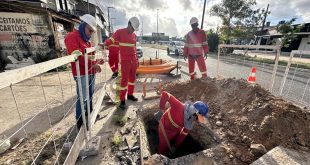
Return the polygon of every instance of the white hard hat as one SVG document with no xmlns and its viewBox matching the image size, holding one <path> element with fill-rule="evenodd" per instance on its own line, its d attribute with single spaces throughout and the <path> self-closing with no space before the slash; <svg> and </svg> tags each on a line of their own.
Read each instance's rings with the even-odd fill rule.
<svg viewBox="0 0 310 165">
<path fill-rule="evenodd" d="M 89 14 L 86 14 L 82 16 L 81 15 L 80 19 L 88 24 L 92 29 L 92 30 L 96 32 L 97 28 L 96 27 L 97 25 L 95 17 L 93 17 L 93 16 Z"/>
<path fill-rule="evenodd" d="M 129 19 L 129 23 L 130 22 L 132 27 L 133 27 L 135 31 L 138 31 L 139 29 L 139 23 L 140 25 L 138 18 L 136 17 L 132 17 Z"/>
<path fill-rule="evenodd" d="M 196 17 L 192 17 L 190 20 L 190 24 L 198 23 L 198 19 Z"/>
</svg>

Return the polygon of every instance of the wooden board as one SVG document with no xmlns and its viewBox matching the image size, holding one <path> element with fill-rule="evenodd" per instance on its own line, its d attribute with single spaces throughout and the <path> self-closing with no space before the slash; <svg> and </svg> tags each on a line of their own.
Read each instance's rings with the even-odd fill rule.
<svg viewBox="0 0 310 165">
<path fill-rule="evenodd" d="M 261 49 L 269 49 L 276 50 L 280 47 L 278 46 L 262 45 L 232 45 L 224 44 L 220 44 L 219 47 L 222 48 L 226 47 L 233 48 L 246 48 Z"/>
<path fill-rule="evenodd" d="M 81 127 L 78 133 L 72 146 L 64 163 L 62 164 L 67 165 L 74 165 L 78 157 L 79 153 L 82 148 L 85 141 L 85 132 L 84 127 Z"/>
<path fill-rule="evenodd" d="M 0 74 L 1 79 L 0 80 L 0 89 L 2 89 L 11 85 L 11 84 L 15 84 L 27 79 L 38 75 L 46 72 L 53 69 L 68 63 L 74 61 L 76 55 L 69 55 L 71 56 L 67 56 L 60 58 L 56 58 L 58 59 L 51 60 L 37 64 L 32 65 L 17 69 L 8 71 L 1 73 Z"/>
<path fill-rule="evenodd" d="M 100 92 L 100 94 L 97 100 L 96 105 L 95 105 L 92 113 L 91 114 L 91 129 L 94 123 L 95 123 L 96 119 L 101 107 L 103 99 L 106 94 L 106 82 L 101 89 Z"/>
</svg>

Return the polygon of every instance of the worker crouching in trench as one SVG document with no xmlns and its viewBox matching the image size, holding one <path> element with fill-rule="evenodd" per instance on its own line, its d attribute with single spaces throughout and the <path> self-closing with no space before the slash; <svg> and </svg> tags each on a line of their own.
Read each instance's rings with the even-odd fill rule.
<svg viewBox="0 0 310 165">
<path fill-rule="evenodd" d="M 172 95 L 165 91 L 161 94 L 160 103 L 160 108 L 162 111 L 155 113 L 155 117 L 157 121 L 159 121 L 158 131 L 159 137 L 159 142 L 158 153 L 164 155 L 169 156 L 173 155 L 178 148 L 183 142 L 188 134 L 189 131 L 193 129 L 194 122 L 198 122 L 205 123 L 207 118 L 208 112 L 208 105 L 201 101 L 196 101 L 195 103 L 189 102 L 185 102 L 184 104 L 177 99 Z M 171 106 L 166 110 L 166 105 L 167 101 Z"/>
</svg>

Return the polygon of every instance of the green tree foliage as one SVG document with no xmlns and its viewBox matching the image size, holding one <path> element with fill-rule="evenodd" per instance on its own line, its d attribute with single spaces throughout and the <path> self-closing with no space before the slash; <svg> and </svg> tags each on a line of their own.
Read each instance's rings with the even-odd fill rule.
<svg viewBox="0 0 310 165">
<path fill-rule="evenodd" d="M 216 52 L 218 47 L 219 42 L 219 38 L 220 39 L 218 34 L 214 32 L 213 31 L 212 29 L 208 31 L 208 41 L 209 51 L 212 52 Z"/>
<path fill-rule="evenodd" d="M 301 26 L 292 26 L 293 22 L 297 21 L 296 20 L 296 18 L 292 18 L 292 19 L 288 21 L 283 21 L 285 20 L 280 21 L 277 26 L 277 31 L 281 33 L 283 35 L 282 40 L 282 46 L 288 48 L 293 41 L 297 39 L 297 36 L 294 34 L 301 31 L 299 30 L 303 27 Z"/>
<path fill-rule="evenodd" d="M 233 27 L 235 27 L 238 20 L 244 19 L 249 17 L 253 11 L 252 12 L 251 6 L 256 4 L 256 0 L 222 0 L 220 4 L 214 5 L 211 9 L 211 14 L 217 16 L 218 16 L 222 19 L 223 23 L 221 30 L 222 37 L 226 43 L 229 43 L 232 38 L 232 31 Z"/>
<path fill-rule="evenodd" d="M 269 12 L 266 13 L 266 12 L 265 9 L 255 9 L 257 10 L 252 10 L 248 12 L 248 17 L 244 18 L 245 19 L 240 19 L 235 22 L 235 28 L 233 28 L 232 32 L 232 36 L 235 38 L 237 38 L 249 41 L 255 38 L 255 34 L 261 29 L 258 29 L 259 26 L 261 26 L 265 15 L 266 14 L 266 16 L 271 13 Z"/>
</svg>

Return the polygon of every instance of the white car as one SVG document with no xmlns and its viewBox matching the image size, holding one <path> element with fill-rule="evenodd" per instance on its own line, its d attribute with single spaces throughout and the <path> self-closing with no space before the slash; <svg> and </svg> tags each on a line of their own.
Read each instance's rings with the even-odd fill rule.
<svg viewBox="0 0 310 165">
<path fill-rule="evenodd" d="M 136 44 L 137 55 L 139 59 L 140 58 L 144 55 L 143 54 L 142 47 L 138 41 Z"/>
<path fill-rule="evenodd" d="M 183 55 L 183 50 L 185 43 L 182 41 L 171 41 L 168 46 L 167 50 L 167 54 L 170 55 L 170 53 L 172 53 L 178 56 L 181 55 Z"/>
</svg>

